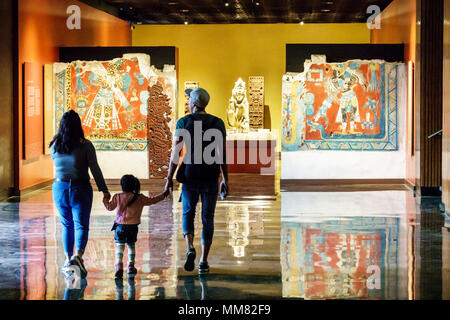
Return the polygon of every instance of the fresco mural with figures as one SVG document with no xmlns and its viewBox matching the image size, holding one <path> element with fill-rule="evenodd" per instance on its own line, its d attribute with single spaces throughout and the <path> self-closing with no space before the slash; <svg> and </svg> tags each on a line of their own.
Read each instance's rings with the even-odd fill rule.
<svg viewBox="0 0 450 320">
<path fill-rule="evenodd" d="M 119 58 L 109 61 L 76 61 L 69 64 L 55 63 L 54 81 L 55 85 L 55 128 L 57 129 L 63 113 L 70 109 L 74 109 L 80 116 L 86 137 L 93 142 L 98 151 L 143 151 L 148 149 L 148 115 L 150 92 L 150 88 L 157 83 L 161 85 L 164 92 L 169 98 L 170 113 L 174 112 L 175 95 L 176 88 L 169 77 L 164 77 L 162 73 L 150 66 L 150 57 L 145 55 L 138 55 Z"/>
<path fill-rule="evenodd" d="M 400 64 L 394 63 L 389 63 L 379 60 L 364 61 L 360 60 L 352 60 L 342 63 L 328 63 L 325 56 L 312 56 L 312 59 L 305 62 L 305 72 L 298 74 L 290 73 L 283 76 L 282 123 L 282 151 L 317 150 L 398 151 L 398 117 L 397 113 L 399 82 L 398 69 Z"/>
</svg>

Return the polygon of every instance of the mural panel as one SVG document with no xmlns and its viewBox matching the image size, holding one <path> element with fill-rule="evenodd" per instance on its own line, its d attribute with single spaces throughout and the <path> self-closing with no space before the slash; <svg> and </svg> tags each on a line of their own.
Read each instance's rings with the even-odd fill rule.
<svg viewBox="0 0 450 320">
<path fill-rule="evenodd" d="M 398 73 L 399 64 L 385 62 L 378 60 L 367 61 L 351 60 L 344 63 L 327 63 L 325 56 L 314 56 L 305 63 L 305 72 L 300 74 L 286 74 L 283 78 L 282 125 L 282 151 L 320 150 L 398 151 L 398 124 L 397 113 L 399 80 Z"/>
<path fill-rule="evenodd" d="M 149 96 L 148 87 L 148 80 L 141 72 L 137 57 L 129 59 L 119 58 L 111 61 L 101 62 L 94 61 L 90 62 L 77 61 L 66 65 L 64 69 L 56 73 L 56 95 L 55 99 L 56 117 L 55 125 L 57 130 L 62 114 L 72 108 L 80 115 L 86 137 L 93 142 L 98 150 L 145 150 L 147 146 L 147 126 L 146 121 L 148 109 L 147 101 Z"/>
<path fill-rule="evenodd" d="M 54 68 L 55 104 L 55 127 L 57 131 L 63 113 L 73 108 L 80 115 L 86 137 L 93 142 L 98 151 L 146 151 L 148 144 L 148 135 L 147 120 L 150 94 L 149 89 L 151 85 L 159 81 L 168 91 L 170 113 L 174 112 L 176 90 L 173 82 L 177 80 L 171 76 L 174 70 L 168 68 L 167 77 L 165 77 L 165 70 L 161 72 L 150 66 L 150 56 L 138 54 L 134 56 L 126 55 L 122 58 L 102 62 L 94 61 L 76 61 L 69 64 L 56 63 Z"/>
</svg>

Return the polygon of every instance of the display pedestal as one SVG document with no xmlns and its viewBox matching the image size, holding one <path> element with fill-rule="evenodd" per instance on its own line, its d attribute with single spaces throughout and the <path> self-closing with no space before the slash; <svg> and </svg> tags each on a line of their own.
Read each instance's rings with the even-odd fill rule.
<svg viewBox="0 0 450 320">
<path fill-rule="evenodd" d="M 276 137 L 269 131 L 257 131 L 259 132 L 239 133 L 229 133 L 227 137 L 227 160 L 229 173 L 247 173 L 269 175 L 275 175 L 275 157 Z"/>
</svg>

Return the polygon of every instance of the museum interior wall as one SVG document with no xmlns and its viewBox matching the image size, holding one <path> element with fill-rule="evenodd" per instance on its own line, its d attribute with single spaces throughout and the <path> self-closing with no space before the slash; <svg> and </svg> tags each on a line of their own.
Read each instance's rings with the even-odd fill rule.
<svg viewBox="0 0 450 320">
<path fill-rule="evenodd" d="M 381 29 L 373 29 L 371 33 L 371 42 L 375 44 L 388 43 L 401 43 L 405 44 L 405 64 L 411 62 L 415 63 L 416 59 L 416 0 L 395 0 L 381 13 Z M 407 137 L 406 170 L 406 178 L 411 184 L 415 185 L 415 167 L 414 144 L 414 133 L 413 117 L 414 112 L 410 109 L 415 105 L 410 96 L 408 96 L 407 131 Z M 412 77 L 409 73 L 407 77 Z"/>
<path fill-rule="evenodd" d="M 22 85 L 19 86 L 18 148 L 19 152 L 17 185 L 22 189 L 50 180 L 53 174 L 53 166 L 49 155 L 28 156 L 32 149 L 26 142 L 32 132 L 43 131 L 46 144 L 53 133 L 49 128 L 57 125 L 58 112 L 64 110 L 71 98 L 71 106 L 87 112 L 82 119 L 86 130 L 89 121 L 87 104 L 109 97 L 109 93 L 99 90 L 95 79 L 111 66 L 115 68 L 115 83 L 123 83 L 124 108 L 130 111 L 125 100 L 134 101 L 137 114 L 153 110 L 147 100 L 133 95 L 134 87 L 142 95 L 142 79 L 137 78 L 143 71 L 133 74 L 132 70 L 153 68 L 156 79 L 168 72 L 174 73 L 166 79 L 173 87 L 163 85 L 162 91 L 167 95 L 171 127 L 177 119 L 185 114 L 186 98 L 183 92 L 186 86 L 206 88 L 212 94 L 208 111 L 224 120 L 233 133 L 231 140 L 268 141 L 272 160 L 275 155 L 272 149 L 276 140 L 276 152 L 283 151 L 283 136 L 291 140 L 282 159 L 282 179 L 402 179 L 412 176 L 407 172 L 414 171 L 414 150 L 412 106 L 408 97 L 411 72 L 408 63 L 352 59 L 338 63 L 330 58 L 310 65 L 312 72 L 319 65 L 325 78 L 322 89 L 329 93 L 326 81 L 336 81 L 335 90 L 327 97 L 321 92 L 304 92 L 298 105 L 294 104 L 298 116 L 305 120 L 301 126 L 292 123 L 285 90 L 287 71 L 287 44 L 337 44 L 404 43 L 406 62 L 414 59 L 411 30 L 407 28 L 407 20 L 395 1 L 383 16 L 387 25 L 376 33 L 370 31 L 366 24 L 315 24 L 177 25 L 161 26 L 137 25 L 132 32 L 127 23 L 80 3 L 83 21 L 81 30 L 62 32 L 41 32 L 66 28 L 68 1 L 56 4 L 48 0 L 38 7 L 34 1 L 19 1 L 19 84 L 27 81 L 26 75 L 33 74 L 36 62 L 45 70 L 45 80 L 54 85 L 49 95 L 65 99 L 65 92 L 70 98 L 59 106 L 55 105 L 54 119 L 45 120 L 44 131 L 27 126 L 27 118 L 23 116 L 24 94 Z M 120 60 L 97 58 L 104 62 L 91 67 L 91 60 L 82 62 L 66 61 L 65 65 L 53 64 L 59 61 L 59 47 L 130 47 L 176 47 L 176 65 L 164 71 L 154 69 L 151 57 L 148 65 L 135 57 L 113 57 Z M 118 178 L 123 172 L 117 171 L 117 176 L 109 175 L 108 167 L 112 173 L 115 167 L 109 152 L 119 153 L 118 148 L 126 148 L 127 153 L 121 159 L 135 159 L 125 142 L 129 132 L 118 123 L 122 141 L 112 132 L 93 139 L 99 152 L 100 165 L 106 168 L 106 178 Z M 230 104 L 242 88 L 246 89 L 250 108 L 255 102 L 263 112 L 262 120 L 250 112 L 249 122 L 257 120 L 262 124 L 249 123 L 253 131 L 246 134 L 247 128 L 230 128 Z M 143 162 L 150 163 L 151 152 L 143 148 L 140 178 L 154 177 Z M 387 36 L 389 23 L 398 23 L 405 32 Z M 144 130 L 139 138 L 133 140 L 132 151 L 137 151 L 140 139 L 148 144 L 151 132 L 146 138 Z M 306 73 L 294 79 L 299 83 L 308 84 Z M 307 133 L 297 135 L 298 141 L 289 136 L 298 129 Z M 391 22 L 390 14 L 401 16 L 400 22 Z M 341 77 L 327 77 L 328 67 Z M 118 117 L 121 123 L 128 122 L 132 126 L 140 124 Z M 66 79 L 59 84 L 56 80 L 57 74 Z M 92 92 L 92 102 L 82 100 Z M 106 145 L 104 139 L 108 137 L 115 141 Z M 77 85 L 69 92 L 70 82 Z M 144 117 L 141 122 L 151 128 Z M 68 84 L 64 84 L 68 75 L 71 79 Z M 309 101 L 316 94 L 316 102 Z M 296 126 L 294 131 L 284 129 Z M 80 91 L 90 91 L 81 96 Z M 47 25 L 39 24 L 43 19 Z M 45 100 L 48 92 L 44 90 Z M 161 102 L 154 101 L 155 106 Z"/>
<path fill-rule="evenodd" d="M 0 73 L 2 77 L 0 81 L 0 111 L 2 116 L 0 118 L 0 182 L 0 199 L 7 197 L 10 189 L 14 184 L 13 177 L 14 173 L 13 164 L 14 153 L 13 148 L 13 65 L 13 27 L 14 23 L 13 18 L 13 9 L 11 0 L 7 0 L 0 3 L 0 19 L 2 22 L 2 27 L 0 31 L 2 42 L 0 49 L 0 55 L 2 58 L 0 61 Z"/>
<path fill-rule="evenodd" d="M 131 28 L 126 22 L 77 1 L 61 0 L 56 1 L 48 0 L 35 1 L 31 0 L 19 0 L 19 54 L 19 95 L 17 126 L 18 170 L 15 183 L 19 190 L 34 186 L 53 178 L 53 165 L 49 155 L 44 155 L 43 149 L 41 155 L 25 160 L 24 150 L 28 149 L 24 145 L 24 137 L 30 134 L 30 128 L 24 127 L 23 99 L 22 84 L 24 80 L 23 70 L 24 62 L 38 64 L 43 69 L 45 64 L 50 64 L 59 61 L 59 47 L 68 46 L 131 46 Z M 66 21 L 68 17 L 67 8 L 71 5 L 78 5 L 81 10 L 81 30 L 69 30 L 66 26 Z"/>
<path fill-rule="evenodd" d="M 282 77 L 286 70 L 286 44 L 291 43 L 370 43 L 370 33 L 365 24 L 306 24 L 302 26 L 298 24 L 245 24 L 243 25 L 189 25 L 161 26 L 137 25 L 133 33 L 133 46 L 176 46 L 179 51 L 179 93 L 183 90 L 182 86 L 186 82 L 196 82 L 211 93 L 211 101 L 207 111 L 225 120 L 227 115 L 227 108 L 234 85 L 240 77 L 246 84 L 251 76 L 264 76 L 265 111 L 265 129 L 280 130 L 281 124 L 281 111 Z M 184 114 L 184 95 L 179 94 L 178 100 L 179 115 Z"/>
</svg>

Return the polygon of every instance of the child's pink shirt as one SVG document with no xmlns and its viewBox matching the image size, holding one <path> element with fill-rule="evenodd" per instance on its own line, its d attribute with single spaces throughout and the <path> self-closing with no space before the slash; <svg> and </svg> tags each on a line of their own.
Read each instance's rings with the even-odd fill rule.
<svg viewBox="0 0 450 320">
<path fill-rule="evenodd" d="M 112 197 L 111 201 L 104 201 L 104 205 L 108 211 L 113 211 L 117 209 L 116 213 L 117 217 L 115 221 L 117 224 L 136 225 L 141 223 L 141 217 L 144 206 L 149 206 L 157 203 L 165 199 L 164 193 L 154 197 L 147 197 L 141 194 L 139 194 L 137 199 L 134 203 L 127 207 L 128 202 L 133 198 L 134 194 L 132 193 L 119 193 L 121 194 L 116 194 Z"/>
</svg>

